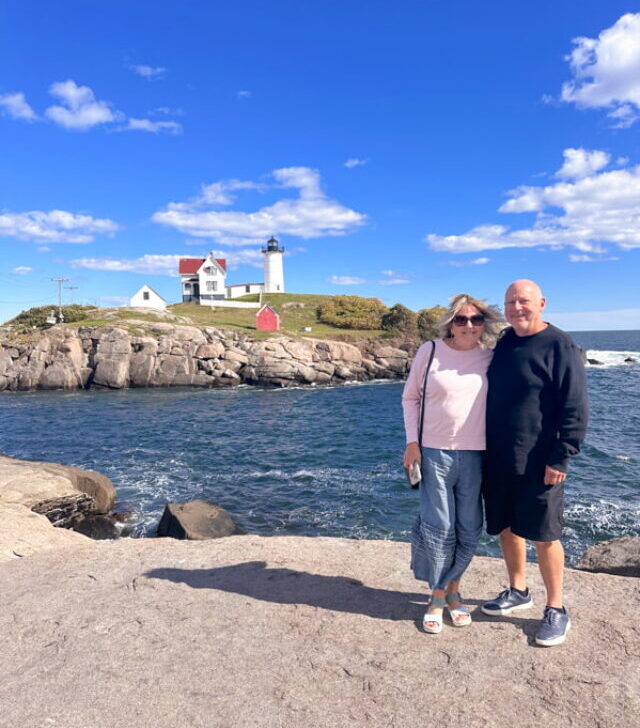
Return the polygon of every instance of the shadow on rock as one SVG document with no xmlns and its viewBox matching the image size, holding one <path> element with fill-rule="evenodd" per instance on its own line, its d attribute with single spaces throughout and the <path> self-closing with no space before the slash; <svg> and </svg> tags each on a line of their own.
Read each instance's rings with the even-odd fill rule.
<svg viewBox="0 0 640 728">
<path fill-rule="evenodd" d="M 484 623 L 496 625 L 510 625 L 522 631 L 527 638 L 530 646 L 538 646 L 535 642 L 535 635 L 540 623 L 540 618 L 536 618 L 517 616 L 490 616 L 483 613 L 480 608 L 481 601 L 464 599 L 465 603 L 478 605 L 476 609 L 472 611 L 472 618 L 475 623 Z"/>
<path fill-rule="evenodd" d="M 360 614 L 378 619 L 415 621 L 422 616 L 427 595 L 367 587 L 359 580 L 347 577 L 313 574 L 286 568 L 268 568 L 265 561 L 251 561 L 229 566 L 198 570 L 188 570 L 173 568 L 158 568 L 144 573 L 147 578 L 167 580 L 199 589 L 213 589 L 240 594 L 264 601 L 282 604 L 304 604 L 329 610 Z"/>
</svg>

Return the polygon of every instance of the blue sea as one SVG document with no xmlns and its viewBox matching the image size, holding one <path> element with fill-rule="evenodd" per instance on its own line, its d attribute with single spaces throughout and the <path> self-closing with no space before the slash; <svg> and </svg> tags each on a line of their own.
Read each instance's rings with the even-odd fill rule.
<svg viewBox="0 0 640 728">
<path fill-rule="evenodd" d="M 407 488 L 401 466 L 404 443 L 401 406 L 402 382 L 377 382 L 336 387 L 272 390 L 244 387 L 229 390 L 165 389 L 102 391 L 10 393 L 0 394 L 0 451 L 12 457 L 58 462 L 96 470 L 110 477 L 118 490 L 117 509 L 132 512 L 133 534 L 138 537 L 153 536 L 165 503 L 206 497 L 230 511 L 247 531 L 264 535 L 335 536 L 362 539 L 408 540 L 417 505 L 418 493 Z M 619 536 L 640 534 L 640 331 L 575 332 L 574 339 L 602 364 L 587 366 L 592 418 L 583 451 L 572 463 L 566 490 L 566 549 L 572 563 L 593 543 Z M 480 552 L 496 556 L 499 552 L 495 539 L 484 537 Z"/>
</svg>

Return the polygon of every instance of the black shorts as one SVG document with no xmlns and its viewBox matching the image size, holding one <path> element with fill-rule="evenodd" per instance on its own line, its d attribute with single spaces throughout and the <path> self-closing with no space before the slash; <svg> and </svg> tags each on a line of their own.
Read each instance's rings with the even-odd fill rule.
<svg viewBox="0 0 640 728">
<path fill-rule="evenodd" d="M 482 488 L 488 534 L 496 535 L 509 527 L 513 533 L 528 540 L 537 541 L 553 541 L 561 538 L 564 523 L 563 506 L 564 484 L 560 483 L 550 486 L 544 484 L 544 470 L 521 475 L 493 470 L 485 470 Z"/>
</svg>

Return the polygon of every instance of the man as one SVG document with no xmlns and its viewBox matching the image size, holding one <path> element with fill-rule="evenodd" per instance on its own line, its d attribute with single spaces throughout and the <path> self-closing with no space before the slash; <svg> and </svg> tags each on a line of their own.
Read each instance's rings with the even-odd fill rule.
<svg viewBox="0 0 640 728">
<path fill-rule="evenodd" d="M 538 285 L 528 280 L 518 280 L 510 285 L 505 295 L 505 316 L 511 327 L 506 329 L 498 342 L 488 371 L 487 430 L 487 459 L 483 490 L 488 534 L 500 535 L 500 542 L 510 581 L 510 588 L 482 606 L 482 611 L 490 616 L 505 615 L 534 606 L 526 582 L 526 540 L 534 541 L 541 575 L 548 593 L 544 616 L 535 636 L 536 643 L 545 647 L 563 643 L 570 628 L 570 619 L 563 602 L 564 551 L 560 541 L 563 523 L 563 491 L 569 457 L 578 453 L 585 433 L 587 417 L 586 383 L 584 368 L 578 348 L 568 335 L 542 319 L 545 300 Z"/>
</svg>

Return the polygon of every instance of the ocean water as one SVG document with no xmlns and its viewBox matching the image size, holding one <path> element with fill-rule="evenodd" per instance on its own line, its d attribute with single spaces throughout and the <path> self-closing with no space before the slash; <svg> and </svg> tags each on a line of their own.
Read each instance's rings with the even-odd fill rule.
<svg viewBox="0 0 640 728">
<path fill-rule="evenodd" d="M 338 387 L 267 390 L 245 387 L 229 390 L 178 389 L 20 393 L 0 395 L 0 450 L 5 454 L 23 459 L 47 460 L 94 469 L 110 477 L 118 489 L 117 509 L 131 511 L 134 536 L 153 536 L 166 502 L 208 498 L 230 511 L 247 531 L 267 535 L 287 534 L 376 539 L 408 540 L 417 505 L 418 493 L 407 488 L 401 466 L 404 443 L 401 406 L 402 383 L 376 382 Z M 570 562 L 574 562 L 588 546 L 598 541 L 624 535 L 640 535 L 640 331 L 628 332 L 582 332 L 572 335 L 591 357 L 604 363 L 587 367 L 592 419 L 583 452 L 573 461 L 566 489 L 566 546 Z M 484 537 L 479 552 L 494 555 L 500 553 L 495 539 Z M 630 356 L 638 362 L 624 362 Z"/>
</svg>

